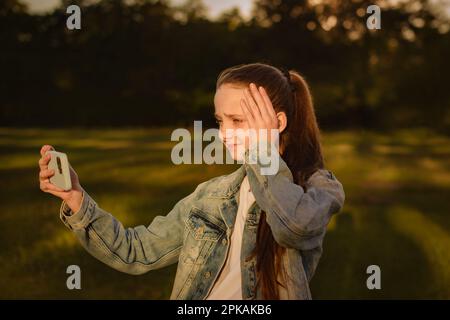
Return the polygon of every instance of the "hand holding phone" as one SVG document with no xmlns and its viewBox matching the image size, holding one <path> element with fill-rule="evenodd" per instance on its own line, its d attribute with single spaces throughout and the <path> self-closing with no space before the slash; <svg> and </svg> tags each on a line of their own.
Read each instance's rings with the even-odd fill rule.
<svg viewBox="0 0 450 320">
<path fill-rule="evenodd" d="M 66 153 L 56 152 L 54 148 L 50 145 L 43 145 L 40 151 L 41 157 L 38 162 L 40 170 L 39 175 L 39 183 L 41 191 L 51 194 L 65 201 L 67 205 L 71 208 L 73 212 L 77 212 L 80 209 L 83 197 L 84 190 L 81 185 L 77 174 L 68 161 Z M 51 167 L 50 165 L 50 161 L 52 161 Z"/>
<path fill-rule="evenodd" d="M 50 182 L 54 185 L 66 191 L 71 190 L 72 188 L 72 183 L 70 173 L 70 169 L 68 159 L 66 154 L 61 152 L 53 151 L 47 151 L 47 154 L 51 154 L 51 158 L 48 164 L 48 169 L 53 170 L 55 174 L 49 178 Z"/>
</svg>

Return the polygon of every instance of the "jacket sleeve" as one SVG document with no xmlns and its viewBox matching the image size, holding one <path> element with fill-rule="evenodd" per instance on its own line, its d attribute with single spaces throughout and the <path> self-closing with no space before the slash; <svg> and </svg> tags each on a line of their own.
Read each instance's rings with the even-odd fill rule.
<svg viewBox="0 0 450 320">
<path fill-rule="evenodd" d="M 60 209 L 60 218 L 67 227 L 72 230 L 85 249 L 92 255 L 104 263 L 117 270 L 131 274 L 140 274 L 172 264 L 177 261 L 183 243 L 184 225 L 184 216 L 188 213 L 190 202 L 194 193 L 180 200 L 166 216 L 156 216 L 148 227 L 142 225 L 130 228 L 126 228 L 111 214 L 99 207 L 86 191 L 83 191 L 83 195 L 81 208 L 74 214 L 63 200 Z"/>
<path fill-rule="evenodd" d="M 255 157 L 251 158 L 251 153 L 247 150 L 244 163 L 251 187 L 257 203 L 266 213 L 267 222 L 270 226 L 275 240 L 282 246 L 302 250 L 310 250 L 321 246 L 330 217 L 342 209 L 345 198 L 344 188 L 331 171 L 324 169 L 319 169 L 308 179 L 306 191 L 300 186 L 294 183 L 292 173 L 282 158 L 277 154 L 278 170 L 273 174 L 261 174 L 263 166 Z"/>
</svg>

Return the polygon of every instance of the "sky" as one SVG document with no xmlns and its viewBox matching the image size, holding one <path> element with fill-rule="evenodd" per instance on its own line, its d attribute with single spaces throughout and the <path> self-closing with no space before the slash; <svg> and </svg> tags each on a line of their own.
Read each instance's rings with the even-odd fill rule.
<svg viewBox="0 0 450 320">
<path fill-rule="evenodd" d="M 252 0 L 203 0 L 203 2 L 208 8 L 210 14 L 213 18 L 218 16 L 222 11 L 236 6 L 239 7 L 244 17 L 248 17 L 250 14 L 252 6 Z M 50 11 L 59 5 L 60 0 L 20 0 L 27 5 L 32 13 L 44 13 Z M 183 2 L 183 0 L 171 0 L 173 4 L 178 4 Z"/>
</svg>

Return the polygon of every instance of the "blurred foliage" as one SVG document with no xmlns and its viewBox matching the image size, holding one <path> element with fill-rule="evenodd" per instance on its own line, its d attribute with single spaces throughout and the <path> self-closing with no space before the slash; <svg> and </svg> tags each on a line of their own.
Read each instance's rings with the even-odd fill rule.
<svg viewBox="0 0 450 320">
<path fill-rule="evenodd" d="M 349 0 L 256 0 L 251 19 L 244 19 L 237 8 L 230 9 L 214 20 L 208 19 L 206 8 L 200 0 L 190 0 L 177 6 L 168 1 L 125 0 L 83 1 L 62 1 L 59 9 L 44 15 L 30 15 L 25 7 L 16 0 L 0 2 L 0 67 L 2 78 L 0 82 L 0 126 L 113 126 L 189 124 L 194 118 L 212 122 L 213 97 L 216 77 L 221 70 L 232 65 L 260 61 L 299 70 L 311 84 L 321 127 L 329 128 L 359 127 L 374 128 L 425 126 L 448 132 L 450 125 L 450 94 L 447 76 L 450 72 L 450 24 L 441 7 L 433 7 L 428 0 L 414 0 L 393 5 L 386 1 Z M 70 4 L 80 4 L 82 15 L 82 29 L 70 31 L 66 27 L 66 7 Z M 368 30 L 366 7 L 374 3 L 381 6 L 381 30 Z"/>
</svg>

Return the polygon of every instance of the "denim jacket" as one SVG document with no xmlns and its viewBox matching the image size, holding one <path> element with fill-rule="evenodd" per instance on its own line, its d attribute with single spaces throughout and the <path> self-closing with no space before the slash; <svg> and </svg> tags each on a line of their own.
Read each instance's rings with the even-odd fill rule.
<svg viewBox="0 0 450 320">
<path fill-rule="evenodd" d="M 306 193 L 301 186 L 293 184 L 293 177 L 285 162 L 279 156 L 279 171 L 273 175 L 261 175 L 261 163 L 245 163 L 232 173 L 211 179 L 198 185 L 194 192 L 180 200 L 167 215 L 155 217 L 149 226 L 124 227 L 115 217 L 103 209 L 84 190 L 81 208 L 74 214 L 63 200 L 60 210 L 60 217 L 64 224 L 73 231 L 85 249 L 96 258 L 113 268 L 126 273 L 137 275 L 173 264 L 178 263 L 171 299 L 206 299 L 225 262 L 239 202 L 239 187 L 246 174 L 256 200 L 247 213 L 242 241 L 241 256 L 242 299 L 261 299 L 262 295 L 256 284 L 256 259 L 251 253 L 255 245 L 257 228 L 261 211 L 265 210 L 267 222 L 271 228 L 275 241 L 286 249 L 282 262 L 287 274 L 287 285 L 285 290 L 280 291 L 280 299 L 311 299 L 309 283 L 314 273 L 322 252 L 322 243 L 330 217 L 342 208 L 345 197 L 343 186 L 331 171 L 320 168 L 308 179 Z"/>
</svg>

